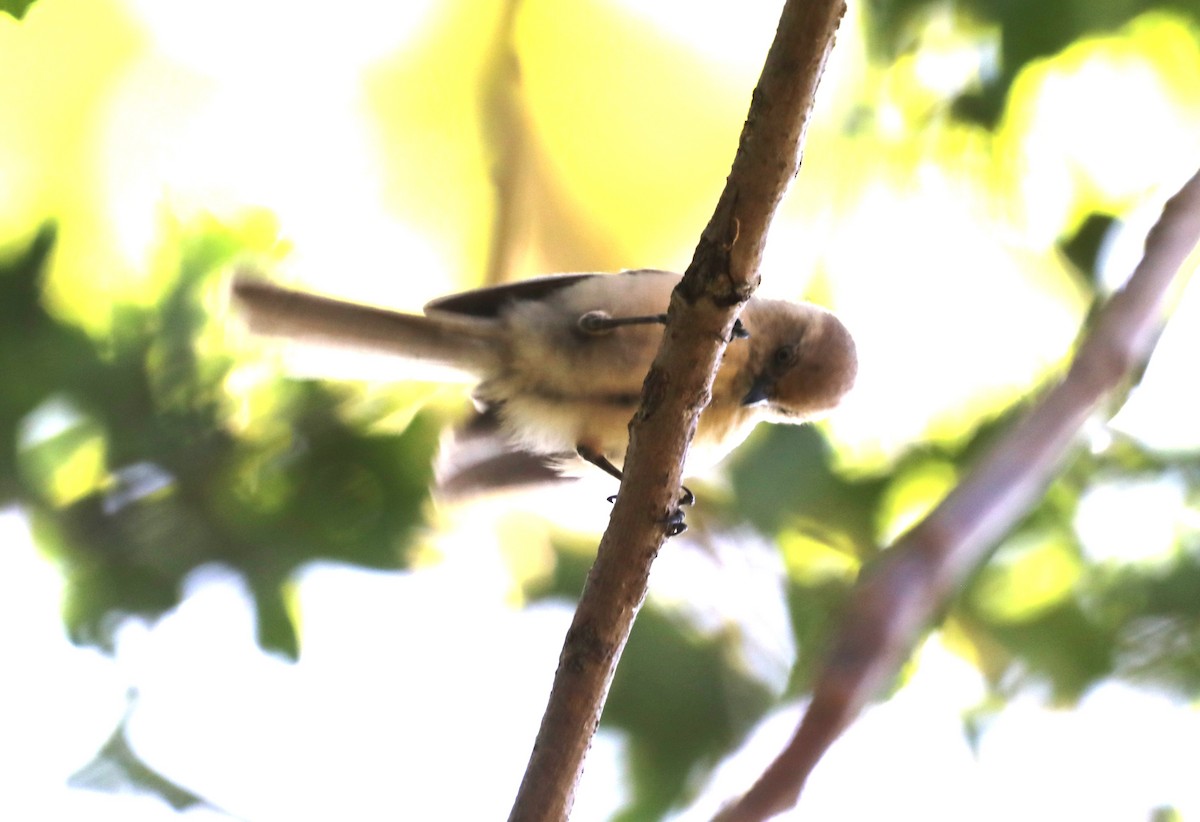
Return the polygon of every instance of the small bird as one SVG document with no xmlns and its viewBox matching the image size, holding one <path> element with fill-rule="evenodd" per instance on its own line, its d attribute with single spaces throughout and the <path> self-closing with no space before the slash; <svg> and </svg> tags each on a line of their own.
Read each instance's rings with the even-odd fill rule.
<svg viewBox="0 0 1200 822">
<path fill-rule="evenodd" d="M 631 270 L 612 275 L 591 273 L 554 275 L 454 294 L 428 303 L 422 316 L 374 308 L 281 288 L 242 270 L 234 278 L 232 292 L 253 332 L 308 342 L 355 347 L 451 367 L 479 379 L 473 397 L 498 419 L 502 430 L 519 450 L 562 460 L 577 455 L 619 478 L 628 439 L 628 424 L 640 402 L 643 380 L 660 345 L 670 295 L 682 275 L 658 270 Z M 856 347 L 846 327 L 830 312 L 812 304 L 753 297 L 746 302 L 714 380 L 710 404 L 701 415 L 688 458 L 689 467 L 713 465 L 744 440 L 759 421 L 801 424 L 832 410 L 853 385 L 857 369 Z M 684 529 L 681 515 L 668 526 L 672 534 Z"/>
</svg>

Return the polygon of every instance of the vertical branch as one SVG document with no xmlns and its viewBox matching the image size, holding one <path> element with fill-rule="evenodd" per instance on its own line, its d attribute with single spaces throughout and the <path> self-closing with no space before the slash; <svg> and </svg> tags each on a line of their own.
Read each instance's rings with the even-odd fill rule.
<svg viewBox="0 0 1200 822">
<path fill-rule="evenodd" d="M 519 58 L 514 47 L 514 29 L 521 0 L 505 0 L 484 72 L 482 96 L 480 102 L 485 148 L 488 152 L 493 186 L 494 213 L 484 280 L 486 286 L 506 282 L 524 236 L 524 220 L 529 185 L 527 178 L 530 155 L 529 123 L 524 99 Z"/>
<path fill-rule="evenodd" d="M 631 424 L 624 480 L 563 647 L 548 704 L 510 820 L 564 820 L 569 814 L 577 782 L 617 664 L 645 594 L 651 565 L 664 539 L 667 519 L 679 499 L 683 463 L 700 414 L 709 399 L 713 378 L 740 307 L 757 285 L 758 269 L 770 219 L 800 166 L 802 141 L 812 109 L 815 91 L 845 10 L 844 0 L 788 0 L 752 99 L 731 172 L 685 276 L 673 296 L 663 343 L 645 380 L 642 403 Z"/>
<path fill-rule="evenodd" d="M 749 822 L 766 818 L 794 806 L 806 779 L 827 749 L 856 716 L 893 678 L 921 634 L 1006 531 L 1037 501 L 1069 452 L 1080 428 L 1107 394 L 1119 386 L 1148 359 L 1164 323 L 1164 307 L 1171 284 L 1200 239 L 1200 171 L 1169 202 L 1147 238 L 1145 254 L 1127 284 L 1107 301 L 1065 375 L 990 451 L 937 508 L 885 552 L 881 562 L 869 571 L 852 594 L 847 614 L 815 685 L 812 701 L 792 740 L 746 794 L 719 815 L 720 822 Z"/>
</svg>

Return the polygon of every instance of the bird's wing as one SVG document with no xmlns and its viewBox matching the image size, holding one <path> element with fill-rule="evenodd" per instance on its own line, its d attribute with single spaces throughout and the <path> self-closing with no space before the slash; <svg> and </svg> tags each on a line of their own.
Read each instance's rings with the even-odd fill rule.
<svg viewBox="0 0 1200 822">
<path fill-rule="evenodd" d="M 514 301 L 540 300 L 555 292 L 585 280 L 595 277 L 610 276 L 595 273 L 544 275 L 543 276 L 495 286 L 486 287 L 453 294 L 436 299 L 426 304 L 424 309 L 427 314 L 441 312 L 485 318 L 497 318 L 503 306 Z"/>
<path fill-rule="evenodd" d="M 457 499 L 489 491 L 510 489 L 560 481 L 575 478 L 562 472 L 565 457 L 541 455 L 520 449 L 502 430 L 496 407 L 483 407 L 464 424 L 453 427 L 443 437 L 435 469 L 435 477 L 439 497 L 446 500 Z"/>
<path fill-rule="evenodd" d="M 444 312 L 483 318 L 497 318 L 505 305 L 515 301 L 540 301 L 564 289 L 594 278 L 635 277 L 642 275 L 658 275 L 671 273 L 652 269 L 624 270 L 617 274 L 585 273 L 547 275 L 495 286 L 481 288 L 450 295 L 433 300 L 424 307 L 426 313 Z"/>
</svg>

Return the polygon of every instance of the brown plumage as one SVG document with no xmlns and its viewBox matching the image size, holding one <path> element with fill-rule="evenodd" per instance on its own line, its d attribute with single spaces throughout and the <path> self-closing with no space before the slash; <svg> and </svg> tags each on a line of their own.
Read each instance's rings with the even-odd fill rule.
<svg viewBox="0 0 1200 822">
<path fill-rule="evenodd" d="M 584 449 L 620 465 L 627 445 L 627 425 L 640 400 L 642 382 L 662 338 L 660 318 L 681 275 L 662 271 L 636 270 L 615 275 L 585 274 L 551 276 L 448 296 L 429 303 L 421 316 L 361 306 L 288 290 L 240 274 L 232 291 L 255 332 L 328 344 L 354 346 L 453 367 L 479 378 L 475 398 L 497 412 L 502 428 L 519 448 L 541 455 L 564 456 Z M 715 379 L 711 403 L 700 419 L 689 460 L 691 467 L 714 463 L 740 443 L 758 421 L 801 423 L 833 409 L 854 382 L 857 362 L 853 340 L 843 324 L 830 312 L 808 303 L 751 298 L 739 317 L 748 337 L 731 340 Z M 588 314 L 601 318 L 596 328 L 580 322 Z M 639 317 L 637 324 L 608 326 Z"/>
</svg>

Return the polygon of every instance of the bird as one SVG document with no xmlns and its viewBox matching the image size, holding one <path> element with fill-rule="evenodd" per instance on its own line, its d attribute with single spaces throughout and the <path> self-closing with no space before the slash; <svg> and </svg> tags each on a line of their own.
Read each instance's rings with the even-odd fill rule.
<svg viewBox="0 0 1200 822">
<path fill-rule="evenodd" d="M 514 448 L 567 465 L 578 456 L 619 479 L 628 439 L 628 423 L 640 403 L 643 380 L 659 347 L 671 294 L 682 275 L 667 271 L 640 268 L 615 274 L 587 273 L 551 275 L 451 294 L 428 303 L 418 315 L 333 299 L 272 284 L 251 267 L 236 271 L 230 291 L 251 333 L 311 343 L 351 347 L 449 367 L 476 379 L 473 398 L 498 424 Z M 701 414 L 688 457 L 688 470 L 714 465 L 741 443 L 759 422 L 798 424 L 820 418 L 835 408 L 856 381 L 857 357 L 854 339 L 837 315 L 812 303 L 751 297 L 745 302 L 713 381 L 710 403 Z M 667 527 L 670 536 L 687 528 L 678 508 Z M 685 488 L 681 505 L 692 502 L 692 494 Z"/>
</svg>

